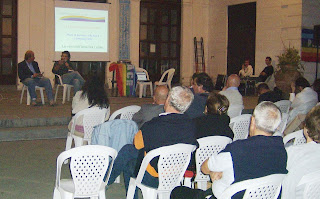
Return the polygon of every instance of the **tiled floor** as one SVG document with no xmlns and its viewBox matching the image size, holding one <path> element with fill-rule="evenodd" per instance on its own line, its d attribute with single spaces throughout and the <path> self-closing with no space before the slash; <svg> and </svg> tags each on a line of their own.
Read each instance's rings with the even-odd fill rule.
<svg viewBox="0 0 320 199">
<path fill-rule="evenodd" d="M 48 140 L 17 141 L 13 142 L 0 142 L 0 199 L 14 199 L 12 198 L 29 199 L 33 198 L 42 199 L 52 198 L 53 190 L 55 182 L 56 166 L 56 158 L 64 150 L 65 144 L 65 139 L 52 139 Z M 71 102 L 61 105 L 61 99 L 58 99 L 58 104 L 54 108 L 46 105 L 39 107 L 26 106 L 26 97 L 24 97 L 23 105 L 19 103 L 21 92 L 16 90 L 15 87 L 0 87 L 0 119 L 28 118 L 41 117 L 63 117 L 70 116 L 71 108 Z M 152 102 L 152 98 L 144 98 L 142 99 L 130 97 L 116 98 L 110 97 L 111 107 L 111 112 L 128 105 L 134 104 L 139 105 Z M 125 191 L 122 179 L 120 184 L 114 184 L 109 187 L 106 194 L 107 198 L 114 199 L 125 198 Z M 257 97 L 244 97 L 245 109 L 251 109 L 255 107 L 257 101 Z M 64 168 L 64 173 L 67 177 L 68 173 L 68 168 Z"/>
</svg>

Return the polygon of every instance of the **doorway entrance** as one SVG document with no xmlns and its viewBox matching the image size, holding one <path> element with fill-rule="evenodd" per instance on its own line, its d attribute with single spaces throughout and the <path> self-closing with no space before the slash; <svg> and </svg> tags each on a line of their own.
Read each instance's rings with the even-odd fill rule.
<svg viewBox="0 0 320 199">
<path fill-rule="evenodd" d="M 1 29 L 0 34 L 0 47 L 1 45 L 0 52 L 0 85 L 15 85 L 17 76 L 17 0 L 0 0 L 0 12 L 1 10 L 0 19 L 0 25 Z"/>
<path fill-rule="evenodd" d="M 256 27 L 256 3 L 250 3 L 228 6 L 228 30 L 227 67 L 227 74 L 238 74 L 241 69 L 243 62 L 244 64 L 245 59 L 249 59 L 254 71 L 255 57 L 255 49 Z"/>
<path fill-rule="evenodd" d="M 152 0 L 142 0 L 140 6 L 140 44 L 139 63 L 140 67 L 145 69 L 148 71 L 151 81 L 158 81 L 163 73 L 165 71 L 170 68 L 175 68 L 175 74 L 173 80 L 174 84 L 180 81 L 180 48 L 181 44 L 180 40 L 181 24 L 181 0 Z"/>
</svg>

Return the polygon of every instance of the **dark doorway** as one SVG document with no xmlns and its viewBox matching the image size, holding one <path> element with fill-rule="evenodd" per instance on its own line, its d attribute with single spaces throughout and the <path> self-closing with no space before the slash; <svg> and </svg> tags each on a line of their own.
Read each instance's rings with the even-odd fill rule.
<svg viewBox="0 0 320 199">
<path fill-rule="evenodd" d="M 1 39 L 0 40 L 0 84 L 3 85 L 12 85 L 16 84 L 17 78 L 17 0 L 0 0 L 0 12 L 1 10 L 0 19 L 0 24 L 1 28 L 0 35 Z"/>
<path fill-rule="evenodd" d="M 230 6 L 228 8 L 228 49 L 227 58 L 227 75 L 234 74 L 238 74 L 241 67 L 245 60 L 246 59 L 250 59 L 250 65 L 252 65 L 254 71 L 255 57 L 255 49 L 256 27 L 256 2 L 252 3 L 248 3 Z"/>
<path fill-rule="evenodd" d="M 175 74 L 173 78 L 173 82 L 176 83 L 180 81 L 180 50 L 181 42 L 180 44 L 181 14 L 181 0 L 142 0 L 140 6 L 140 55 L 139 63 L 140 67 L 147 70 L 152 81 L 158 81 L 160 78 L 163 72 L 170 68 L 175 68 Z"/>
</svg>

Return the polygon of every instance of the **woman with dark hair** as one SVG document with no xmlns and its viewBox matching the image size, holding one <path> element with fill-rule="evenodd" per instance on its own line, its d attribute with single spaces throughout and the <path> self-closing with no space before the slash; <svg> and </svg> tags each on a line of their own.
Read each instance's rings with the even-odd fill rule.
<svg viewBox="0 0 320 199">
<path fill-rule="evenodd" d="M 75 71 L 75 69 L 72 65 L 70 61 L 70 52 L 68 51 L 63 51 L 61 55 L 61 59 L 57 62 L 56 61 L 53 67 L 52 72 L 61 76 L 64 85 L 65 84 L 74 85 L 74 94 L 76 94 L 76 92 L 80 90 L 83 85 L 85 81 L 81 75 L 80 76 L 79 72 Z"/>
<path fill-rule="evenodd" d="M 229 128 L 230 119 L 227 113 L 229 106 L 229 102 L 227 98 L 223 95 L 222 95 L 215 93 L 210 93 L 207 100 L 205 110 L 205 115 L 194 119 L 194 121 L 196 125 L 196 139 L 208 136 L 212 136 L 216 135 L 221 136 L 226 136 L 232 139 L 233 139 L 234 135 L 230 127 Z"/>
<path fill-rule="evenodd" d="M 108 108 L 109 106 L 109 100 L 106 92 L 104 86 L 103 82 L 100 78 L 96 76 L 92 76 L 86 81 L 81 90 L 77 92 L 73 98 L 72 105 L 72 116 L 73 116 L 78 112 L 85 109 L 93 107 Z M 77 123 L 76 126 L 76 133 L 79 132 L 83 134 L 83 130 L 82 123 Z M 71 130 L 72 122 L 73 124 L 73 119 L 72 119 L 69 124 L 68 128 Z M 81 118 L 80 121 L 82 121 Z"/>
</svg>

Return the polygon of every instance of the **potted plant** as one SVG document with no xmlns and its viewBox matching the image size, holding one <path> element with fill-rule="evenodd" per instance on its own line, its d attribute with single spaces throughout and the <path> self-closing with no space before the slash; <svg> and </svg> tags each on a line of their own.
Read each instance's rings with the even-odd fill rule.
<svg viewBox="0 0 320 199">
<path fill-rule="evenodd" d="M 284 94 L 288 95 L 291 91 L 291 83 L 301 76 L 304 69 L 304 67 L 302 63 L 301 62 L 301 58 L 299 54 L 299 51 L 293 47 L 288 46 L 290 47 L 285 47 L 284 51 L 278 56 L 277 55 L 278 61 L 278 67 L 276 72 L 275 73 L 275 79 L 276 87 L 281 90 Z"/>
</svg>

